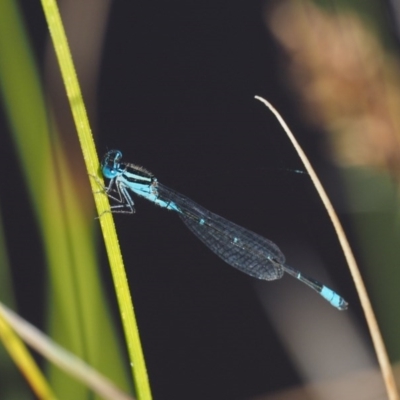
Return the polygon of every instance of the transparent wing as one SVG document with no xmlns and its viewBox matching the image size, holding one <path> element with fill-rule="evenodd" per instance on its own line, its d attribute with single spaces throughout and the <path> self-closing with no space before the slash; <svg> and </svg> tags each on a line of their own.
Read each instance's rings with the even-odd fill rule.
<svg viewBox="0 0 400 400">
<path fill-rule="evenodd" d="M 270 280 L 275 280 L 281 278 L 284 272 L 282 266 L 285 261 L 285 257 L 277 246 L 271 241 L 231 222 L 197 204 L 190 199 L 176 192 L 161 184 L 157 184 L 158 199 L 168 202 L 177 206 L 177 210 L 180 217 L 189 229 L 211 250 L 227 263 L 232 266 L 249 275 L 259 279 Z"/>
</svg>

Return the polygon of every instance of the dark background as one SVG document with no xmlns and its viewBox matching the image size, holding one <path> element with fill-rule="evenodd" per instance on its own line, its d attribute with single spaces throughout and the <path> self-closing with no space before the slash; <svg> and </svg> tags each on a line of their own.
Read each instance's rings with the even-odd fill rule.
<svg viewBox="0 0 400 400">
<path fill-rule="evenodd" d="M 299 103 L 284 72 L 285 57 L 263 23 L 263 6 L 269 2 L 253 1 L 198 1 L 143 2 L 115 1 L 112 6 L 105 40 L 98 85 L 97 110 L 93 122 L 99 154 L 113 148 L 123 150 L 124 160 L 144 166 L 156 175 L 159 181 L 184 194 L 211 210 L 276 242 L 294 267 L 304 270 L 290 255 L 291 244 L 305 244 L 323 259 L 335 281 L 335 287 L 351 303 L 353 312 L 359 312 L 358 303 L 333 229 L 308 176 L 293 171 L 304 168 L 289 141 L 273 116 L 253 95 L 266 97 L 280 110 L 319 173 L 339 212 L 343 211 L 340 181 L 329 161 L 323 135 L 305 124 L 300 114 Z M 243 399 L 301 383 L 274 330 L 266 317 L 255 291 L 253 279 L 226 265 L 189 232 L 176 215 L 156 207 L 144 200 L 135 200 L 137 212 L 134 216 L 116 215 L 119 237 L 127 268 L 153 391 L 154 399 Z M 3 172 L 1 201 L 12 265 L 44 265 L 40 239 L 11 141 L 7 134 L 4 138 L 1 153 L 0 166 Z M 42 65 L 47 32 L 39 2 L 20 1 L 38 61 Z M 32 304 L 29 292 L 31 285 L 42 277 L 28 267 L 15 272 L 16 286 L 22 288 L 18 298 L 21 313 L 34 323 L 42 324 L 41 304 Z M 111 280 L 104 255 L 104 275 L 109 289 Z M 290 278 L 286 278 L 268 285 L 285 285 Z M 2 131 L 9 129 L 2 113 Z M 324 301 L 315 295 L 314 302 Z"/>
</svg>

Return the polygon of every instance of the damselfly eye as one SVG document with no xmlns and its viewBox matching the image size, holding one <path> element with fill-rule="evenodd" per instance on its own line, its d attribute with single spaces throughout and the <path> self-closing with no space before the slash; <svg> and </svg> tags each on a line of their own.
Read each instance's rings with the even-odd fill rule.
<svg viewBox="0 0 400 400">
<path fill-rule="evenodd" d="M 118 150 L 112 150 L 108 152 L 106 156 L 108 162 L 113 163 L 119 162 L 122 157 L 122 152 Z"/>
<path fill-rule="evenodd" d="M 118 174 L 118 170 L 114 168 L 110 168 L 110 167 L 106 165 L 102 167 L 102 172 L 105 177 L 109 179 L 115 178 Z"/>
</svg>

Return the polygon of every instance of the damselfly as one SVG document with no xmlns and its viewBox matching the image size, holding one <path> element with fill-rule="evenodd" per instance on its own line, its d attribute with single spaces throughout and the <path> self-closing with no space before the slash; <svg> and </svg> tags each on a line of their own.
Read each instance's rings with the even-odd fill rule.
<svg viewBox="0 0 400 400">
<path fill-rule="evenodd" d="M 108 185 L 104 190 L 110 198 L 118 202 L 111 207 L 112 213 L 135 213 L 134 202 L 131 196 L 130 191 L 150 201 L 159 206 L 176 212 L 189 229 L 212 251 L 228 264 L 253 277 L 264 280 L 275 280 L 281 278 L 285 272 L 302 282 L 318 293 L 333 306 L 340 310 L 346 310 L 349 304 L 339 295 L 329 288 L 315 280 L 307 277 L 297 270 L 286 264 L 284 255 L 275 243 L 229 221 L 220 216 L 209 211 L 188 198 L 159 183 L 153 175 L 142 167 L 133 164 L 121 162 L 122 154 L 119 150 L 112 150 L 107 152 L 102 161 L 101 167 L 104 177 L 110 180 Z"/>
</svg>

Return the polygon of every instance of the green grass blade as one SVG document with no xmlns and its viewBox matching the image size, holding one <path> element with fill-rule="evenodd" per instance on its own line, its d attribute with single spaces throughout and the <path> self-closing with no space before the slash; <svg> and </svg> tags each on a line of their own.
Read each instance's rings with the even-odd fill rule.
<svg viewBox="0 0 400 400">
<path fill-rule="evenodd" d="M 49 386 L 45 378 L 24 344 L 11 328 L 0 311 L 0 339 L 19 368 L 29 382 L 33 390 L 39 399 L 53 400 L 57 399 Z"/>
<path fill-rule="evenodd" d="M 109 212 L 101 218 L 101 224 L 111 267 L 127 343 L 136 390 L 137 398 L 142 399 L 151 399 L 151 393 L 149 384 L 135 316 L 133 312 L 133 307 L 114 225 L 112 216 Z M 85 161 L 89 175 L 97 175 L 99 168 L 99 164 L 93 139 L 83 101 L 65 34 L 57 5 L 54 0 L 42 0 L 42 4 L 53 41 L 54 46 L 74 118 Z M 100 215 L 109 208 L 107 196 L 100 195 L 95 197 L 97 209 Z M 92 182 L 92 190 L 97 191 L 96 182 Z"/>
</svg>

